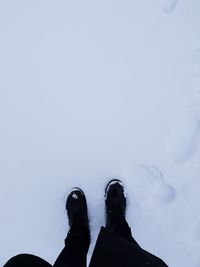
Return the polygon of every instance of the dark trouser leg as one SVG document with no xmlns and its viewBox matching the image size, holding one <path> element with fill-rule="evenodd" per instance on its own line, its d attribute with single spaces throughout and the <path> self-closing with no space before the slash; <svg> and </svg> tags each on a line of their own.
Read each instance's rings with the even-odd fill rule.
<svg viewBox="0 0 200 267">
<path fill-rule="evenodd" d="M 129 226 L 126 220 L 124 219 L 126 218 L 121 217 L 117 214 L 115 215 L 114 213 L 113 217 L 115 218 L 115 225 L 113 226 L 114 227 L 108 230 L 117 235 L 118 235 L 123 238 L 138 245 L 139 246 L 135 240 L 132 236 L 131 228 Z"/>
<path fill-rule="evenodd" d="M 113 232 L 103 227 L 102 227 L 97 240 L 90 264 L 89 266 L 92 267 L 113 266 L 118 267 L 131 267 L 135 266 L 144 267 L 168 267 L 162 260 L 155 256 L 147 252 L 140 247 L 134 239 L 130 235 L 130 228 L 123 229 L 120 233 Z"/>
<path fill-rule="evenodd" d="M 115 233 L 119 235 L 125 239 L 129 241 L 134 241 L 133 237 L 132 236 L 131 229 L 128 224 L 125 220 L 120 220 L 122 221 L 119 221 L 115 229 Z"/>
<path fill-rule="evenodd" d="M 36 256 L 27 254 L 20 254 L 10 259 L 4 266 L 5 267 L 53 267 L 49 263 L 42 259 Z"/>
<path fill-rule="evenodd" d="M 132 234 L 131 229 L 128 224 L 126 220 L 122 219 L 118 219 L 118 223 L 116 228 L 115 229 L 115 234 L 116 234 L 125 239 L 135 245 L 133 246 L 144 255 L 144 257 L 148 258 L 149 262 L 151 262 L 155 264 L 156 267 L 157 262 L 162 262 L 159 258 L 152 254 L 142 249 L 133 237 Z"/>
<path fill-rule="evenodd" d="M 87 235 L 76 235 L 72 233 L 74 232 L 69 233 L 65 241 L 65 246 L 64 248 L 58 257 L 54 265 L 54 267 L 86 267 L 87 254 L 89 246 L 89 239 L 88 241 Z"/>
</svg>

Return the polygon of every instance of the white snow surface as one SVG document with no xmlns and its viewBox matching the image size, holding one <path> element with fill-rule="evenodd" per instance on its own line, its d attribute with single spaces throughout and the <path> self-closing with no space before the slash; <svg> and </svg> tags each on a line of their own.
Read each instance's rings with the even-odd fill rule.
<svg viewBox="0 0 200 267">
<path fill-rule="evenodd" d="M 121 178 L 126 187 L 128 202 L 127 219 L 132 228 L 133 235 L 142 247 L 162 258 L 170 267 L 200 267 L 200 261 L 200 12 L 200 0 L 194 0 L 131 0 L 72 1 L 32 0 L 1 0 L 0 5 L 0 191 L 0 234 L 1 266 L 11 257 L 19 253 L 33 253 L 53 263 L 63 247 L 68 228 L 65 204 L 68 190 L 74 186 L 81 187 L 87 196 L 92 236 L 92 242 L 88 259 L 90 258 L 100 226 L 105 224 L 104 213 L 104 188 L 110 178 Z"/>
</svg>

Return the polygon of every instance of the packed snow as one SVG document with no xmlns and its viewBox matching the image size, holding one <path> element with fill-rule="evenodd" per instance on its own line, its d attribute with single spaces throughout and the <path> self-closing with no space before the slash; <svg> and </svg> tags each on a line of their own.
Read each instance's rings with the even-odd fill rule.
<svg viewBox="0 0 200 267">
<path fill-rule="evenodd" d="M 29 0 L 8 1 L 2 0 L 0 4 L 0 148 L 0 234 L 1 266 L 11 257 L 19 253 L 33 253 L 53 263 L 64 245 L 64 239 L 68 230 L 65 202 L 68 191 L 73 186 L 80 186 L 87 196 L 92 236 L 92 242 L 88 259 L 91 255 L 100 226 L 105 224 L 104 213 L 104 188 L 110 178 L 120 178 L 125 183 L 128 202 L 127 219 L 132 228 L 133 236 L 143 248 L 160 257 L 171 267 L 200 267 L 200 67 L 200 0 L 183 0 L 121 1 L 103 0 L 99 1 Z"/>
</svg>

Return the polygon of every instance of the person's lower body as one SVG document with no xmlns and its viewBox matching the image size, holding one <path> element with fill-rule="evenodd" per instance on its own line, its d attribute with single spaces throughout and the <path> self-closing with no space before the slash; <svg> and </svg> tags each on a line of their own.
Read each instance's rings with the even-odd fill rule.
<svg viewBox="0 0 200 267">
<path fill-rule="evenodd" d="M 125 217 L 126 209 L 126 199 L 123 186 L 119 180 L 112 180 L 107 185 L 105 193 L 106 215 L 106 227 L 101 228 L 90 263 L 89 267 L 131 267 L 135 266 L 146 267 L 168 267 L 162 260 L 146 251 L 140 247 L 132 236 L 131 229 L 128 224 Z M 82 190 L 76 187 L 69 195 L 67 199 L 66 206 L 69 222 L 70 229 L 65 240 L 65 246 L 55 262 L 53 266 L 56 267 L 86 267 L 87 254 L 90 243 L 90 238 L 89 223 L 87 211 L 87 205 L 85 196 Z M 21 254 L 9 260 L 4 267 L 51 267 L 52 265 L 37 256 L 25 254 Z"/>
<path fill-rule="evenodd" d="M 89 267 L 99 267 L 106 266 L 113 267 L 127 267 L 138 266 L 142 267 L 146 266 L 151 267 L 166 267 L 166 264 L 161 260 L 155 256 L 143 250 L 132 237 L 130 228 L 127 224 L 127 228 L 123 227 L 123 232 L 119 233 L 115 233 L 104 227 L 101 228 L 90 263 Z M 86 267 L 87 246 L 85 242 L 81 242 L 80 238 L 73 236 L 68 235 L 65 241 L 65 246 L 63 250 L 58 257 L 54 265 L 53 266 L 57 267 Z M 4 267 L 53 267 L 52 265 L 37 256 L 25 254 L 21 254 L 9 260 Z"/>
</svg>

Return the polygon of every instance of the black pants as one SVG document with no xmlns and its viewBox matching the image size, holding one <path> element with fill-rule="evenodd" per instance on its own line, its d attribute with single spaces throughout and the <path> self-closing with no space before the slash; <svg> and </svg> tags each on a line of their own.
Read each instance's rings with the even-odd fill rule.
<svg viewBox="0 0 200 267">
<path fill-rule="evenodd" d="M 92 267 L 151 267 L 168 267 L 162 260 L 155 256 L 142 249 L 137 243 L 134 239 L 131 234 L 131 230 L 127 224 L 123 224 L 125 225 L 119 229 L 119 231 L 114 233 L 110 231 L 103 227 L 101 228 L 95 247 L 89 266 Z M 88 248 L 84 239 L 79 237 L 68 235 L 65 241 L 65 246 L 53 266 L 56 267 L 86 267 L 86 260 L 87 256 Z M 52 265 L 37 256 L 25 254 L 21 254 L 10 259 L 3 267 L 52 267 Z"/>
</svg>

